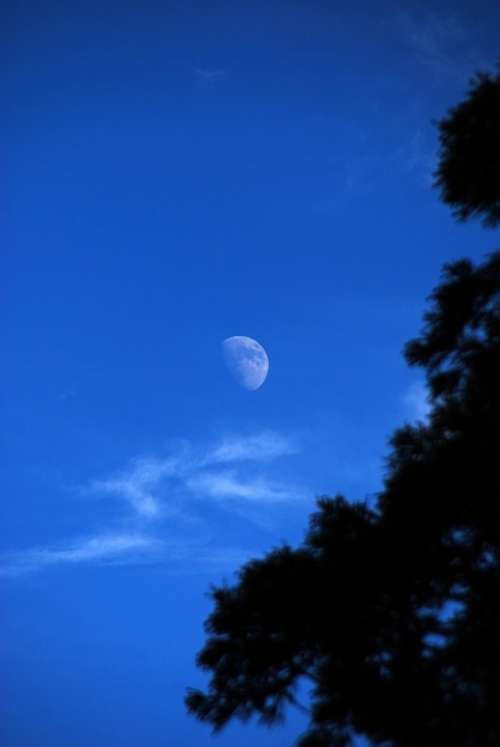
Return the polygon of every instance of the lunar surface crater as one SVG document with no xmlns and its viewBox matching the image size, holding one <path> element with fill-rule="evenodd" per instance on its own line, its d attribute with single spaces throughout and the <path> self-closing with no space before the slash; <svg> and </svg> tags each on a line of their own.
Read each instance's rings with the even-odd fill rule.
<svg viewBox="0 0 500 747">
<path fill-rule="evenodd" d="M 224 360 L 229 370 L 239 385 L 248 390 L 254 391 L 261 387 L 266 379 L 269 369 L 269 358 L 263 346 L 254 339 L 246 336 L 233 336 L 224 340 L 222 344 Z"/>
</svg>

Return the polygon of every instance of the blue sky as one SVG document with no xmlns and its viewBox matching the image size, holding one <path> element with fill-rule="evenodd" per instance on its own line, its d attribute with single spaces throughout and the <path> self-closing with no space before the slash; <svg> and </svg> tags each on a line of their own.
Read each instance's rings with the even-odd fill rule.
<svg viewBox="0 0 500 747">
<path fill-rule="evenodd" d="M 2 157 L 4 180 L 2 211 L 4 258 L 2 288 L 4 493 L 0 561 L 3 631 L 0 654 L 6 687 L 0 706 L 1 736 L 6 747 L 59 747 L 251 745 L 288 746 L 306 721 L 299 713 L 277 730 L 235 725 L 214 740 L 208 728 L 184 714 L 184 688 L 206 682 L 193 660 L 204 639 L 202 624 L 211 607 L 206 592 L 246 561 L 283 541 L 300 541 L 316 496 L 341 492 L 351 499 L 362 498 L 379 489 L 387 438 L 394 426 L 425 415 L 425 394 L 418 371 L 408 370 L 400 353 L 404 342 L 418 332 L 425 302 L 445 261 L 466 255 L 478 260 L 495 247 L 495 235 L 475 225 L 458 226 L 430 186 L 436 151 L 435 120 L 463 96 L 470 76 L 477 68 L 494 69 L 500 13 L 486 2 L 462 3 L 370 2 L 146 2 L 138 3 L 12 3 L 2 16 Z M 224 366 L 220 342 L 235 334 L 259 339 L 269 354 L 270 370 L 264 386 L 253 392 L 239 388 Z"/>
</svg>

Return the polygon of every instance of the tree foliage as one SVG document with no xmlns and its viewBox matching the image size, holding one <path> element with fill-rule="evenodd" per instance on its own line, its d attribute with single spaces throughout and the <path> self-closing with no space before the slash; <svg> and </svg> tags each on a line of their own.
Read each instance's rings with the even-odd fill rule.
<svg viewBox="0 0 500 747">
<path fill-rule="evenodd" d="M 430 297 L 421 335 L 407 344 L 405 354 L 409 364 L 424 369 L 432 408 L 427 421 L 398 428 L 391 438 L 383 486 L 372 508 L 364 501 L 348 502 L 341 496 L 319 500 L 303 542 L 297 549 L 284 545 L 241 567 L 236 584 L 213 588 L 214 609 L 206 623 L 207 640 L 196 661 L 211 674 L 208 691 L 189 690 L 186 700 L 189 711 L 219 730 L 235 717 L 244 721 L 254 715 L 267 725 L 281 721 L 287 705 L 294 703 L 297 684 L 305 678 L 311 683 L 310 727 L 297 743 L 301 747 L 348 747 L 354 734 L 364 734 L 373 744 L 397 747 L 491 747 L 500 745 L 500 252 L 494 252 L 478 265 L 463 259 L 444 266 L 442 280 Z M 440 169 L 443 180 L 454 173 L 452 164 L 467 163 L 472 153 L 481 153 L 481 145 L 473 142 L 483 126 L 476 121 L 468 136 L 461 115 L 472 111 L 490 83 L 482 79 L 480 96 L 456 109 L 456 137 L 446 136 Z M 494 219 L 500 191 L 494 198 L 487 172 L 484 192 L 478 178 L 475 191 L 449 190 L 448 201 L 463 202 L 464 217 L 480 209 Z M 497 156 L 500 136 L 497 97 Z"/>
<path fill-rule="evenodd" d="M 460 105 L 450 110 L 449 115 L 438 123 L 441 150 L 438 168 L 435 174 L 435 186 L 439 188 L 442 200 L 453 208 L 457 218 L 464 220 L 475 215 L 483 216 L 483 225 L 493 227 L 500 222 L 500 139 L 499 135 L 500 111 L 500 62 L 497 75 L 479 73 L 471 81 L 468 96 Z"/>
</svg>

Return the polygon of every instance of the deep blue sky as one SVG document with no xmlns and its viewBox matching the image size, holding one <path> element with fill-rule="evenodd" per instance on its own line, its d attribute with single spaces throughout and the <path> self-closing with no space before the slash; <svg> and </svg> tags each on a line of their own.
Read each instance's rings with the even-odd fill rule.
<svg viewBox="0 0 500 747">
<path fill-rule="evenodd" d="M 305 722 L 299 715 L 277 731 L 236 725 L 214 740 L 208 728 L 184 714 L 184 688 L 205 682 L 193 660 L 204 639 L 202 624 L 211 607 L 205 592 L 245 561 L 284 540 L 298 542 L 318 494 L 342 492 L 352 500 L 379 489 L 387 438 L 396 425 L 424 414 L 420 374 L 407 368 L 400 353 L 404 342 L 418 332 L 427 294 L 438 281 L 442 263 L 464 255 L 478 260 L 495 247 L 495 235 L 475 225 L 457 225 L 430 185 L 436 152 L 436 132 L 431 122 L 463 97 L 469 77 L 477 68 L 494 69 L 500 14 L 485 2 L 317 2 L 310 0 L 259 2 L 17 2 L 2 11 L 2 201 L 3 473 L 1 581 L 3 617 L 0 666 L 4 683 L 0 719 L 4 747 L 201 747 L 205 745 L 286 747 Z M 239 388 L 224 367 L 220 345 L 231 334 L 258 338 L 271 357 L 268 380 L 256 393 Z"/>
</svg>

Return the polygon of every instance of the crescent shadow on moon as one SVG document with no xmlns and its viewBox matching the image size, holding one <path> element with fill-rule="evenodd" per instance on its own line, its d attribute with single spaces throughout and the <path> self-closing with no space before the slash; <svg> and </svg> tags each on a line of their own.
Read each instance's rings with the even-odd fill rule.
<svg viewBox="0 0 500 747">
<path fill-rule="evenodd" d="M 222 344 L 224 358 L 228 368 L 238 383 L 244 388 L 254 391 L 261 387 L 267 377 L 269 369 L 269 358 L 263 346 L 254 339 L 246 336 L 233 336 L 224 340 Z"/>
</svg>

